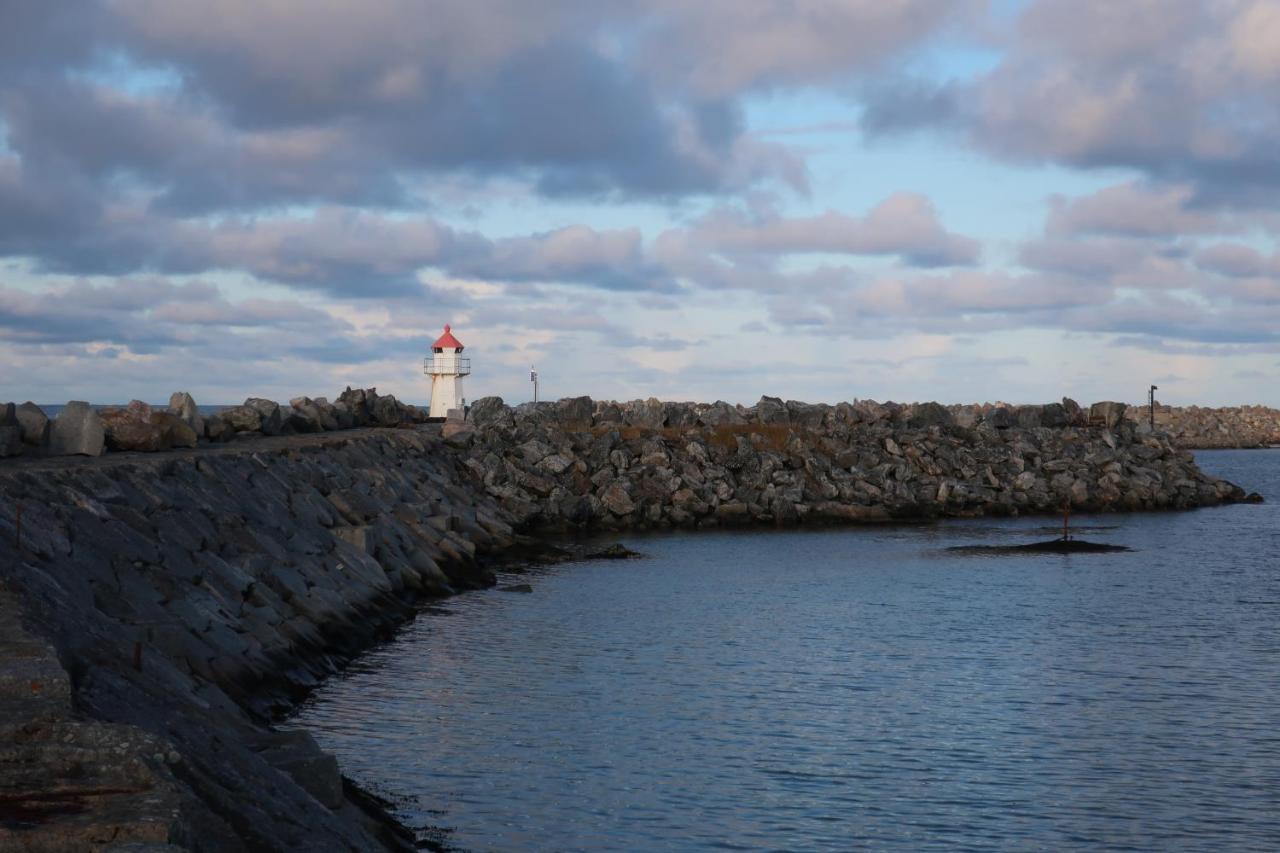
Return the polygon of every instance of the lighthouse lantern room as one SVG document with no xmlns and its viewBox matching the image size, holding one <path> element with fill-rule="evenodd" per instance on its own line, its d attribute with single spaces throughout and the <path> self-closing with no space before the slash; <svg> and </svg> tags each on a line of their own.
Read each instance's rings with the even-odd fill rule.
<svg viewBox="0 0 1280 853">
<path fill-rule="evenodd" d="M 465 399 L 463 395 L 462 378 L 470 374 L 470 359 L 461 357 L 464 346 L 452 333 L 450 325 L 445 325 L 444 332 L 432 345 L 432 355 L 424 359 L 424 372 L 432 378 L 430 418 L 463 418 L 465 411 Z"/>
</svg>

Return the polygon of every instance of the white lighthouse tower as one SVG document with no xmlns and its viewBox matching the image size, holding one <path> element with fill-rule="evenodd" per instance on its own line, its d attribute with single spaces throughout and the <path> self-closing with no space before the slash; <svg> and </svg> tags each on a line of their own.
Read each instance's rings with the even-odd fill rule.
<svg viewBox="0 0 1280 853">
<path fill-rule="evenodd" d="M 430 409 L 430 418 L 447 418 L 452 411 L 455 418 L 461 418 L 465 410 L 465 399 L 463 395 L 462 378 L 470 374 L 470 359 L 459 356 L 465 346 L 452 335 L 450 326 L 445 324 L 443 334 L 432 344 L 432 355 L 424 360 L 424 372 L 432 377 L 432 387 Z"/>
</svg>

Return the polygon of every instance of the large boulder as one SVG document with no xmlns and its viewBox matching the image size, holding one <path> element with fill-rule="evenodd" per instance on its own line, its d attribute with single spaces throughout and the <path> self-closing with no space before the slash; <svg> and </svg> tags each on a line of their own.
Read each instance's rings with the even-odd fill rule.
<svg viewBox="0 0 1280 853">
<path fill-rule="evenodd" d="M 169 397 L 168 412 L 181 420 L 197 435 L 204 435 L 204 420 L 192 396 L 186 392 L 176 392 Z"/>
<path fill-rule="evenodd" d="M 1071 425 L 1071 417 L 1063 404 L 1057 403 L 1051 403 L 1043 406 L 1040 419 L 1040 425 L 1051 428 L 1059 428 Z"/>
<path fill-rule="evenodd" d="M 1108 429 L 1114 429 L 1122 420 L 1127 407 L 1125 403 L 1110 401 L 1095 402 L 1090 408 L 1089 419 L 1091 423 L 1104 426 Z"/>
<path fill-rule="evenodd" d="M 153 412 L 150 423 L 161 430 L 164 440 L 170 447 L 193 448 L 197 446 L 199 436 L 193 427 L 182 418 L 169 412 Z M 200 424 L 203 428 L 203 419 Z"/>
<path fill-rule="evenodd" d="M 907 414 L 907 423 L 909 427 L 917 429 L 929 428 L 934 426 L 943 427 L 949 426 L 955 421 L 949 410 L 937 402 L 916 403 L 910 407 Z"/>
<path fill-rule="evenodd" d="M 831 407 L 825 404 L 811 404 L 800 401 L 788 400 L 786 406 L 790 423 L 795 426 L 807 429 L 817 429 L 822 427 L 826 420 L 827 414 L 831 411 Z"/>
<path fill-rule="evenodd" d="M 343 393 L 339 395 L 336 402 L 343 405 L 350 414 L 353 422 L 351 426 L 363 426 L 368 425 L 371 419 L 370 408 L 371 396 L 376 399 L 376 389 L 371 389 L 367 392 L 363 389 L 352 389 L 349 385 Z"/>
<path fill-rule="evenodd" d="M 563 398 L 556 403 L 556 417 L 562 424 L 585 425 L 591 425 L 595 407 L 593 400 L 588 396 L 581 396 L 572 398 Z"/>
<path fill-rule="evenodd" d="M 740 424 L 745 423 L 745 419 L 735 406 L 723 401 L 716 401 L 701 411 L 697 419 L 703 426 L 714 427 L 730 424 Z"/>
<path fill-rule="evenodd" d="M 315 409 L 316 416 L 323 430 L 328 431 L 333 431 L 340 428 L 335 406 L 328 401 L 327 398 L 321 397 L 310 401 L 311 406 Z"/>
<path fill-rule="evenodd" d="M 281 434 L 283 430 L 284 416 L 278 403 L 262 398 L 249 398 L 244 402 L 244 407 L 252 409 L 260 415 L 258 430 L 264 435 L 272 436 Z"/>
<path fill-rule="evenodd" d="M 383 395 L 374 398 L 370 407 L 370 416 L 376 425 L 384 427 L 393 427 L 407 421 L 403 406 L 393 395 Z"/>
<path fill-rule="evenodd" d="M 54 421 L 50 433 L 50 452 L 55 455 L 78 455 L 97 456 L 102 454 L 105 446 L 105 430 L 101 419 L 98 414 L 86 401 L 69 401 Z"/>
<path fill-rule="evenodd" d="M 623 417 L 621 408 L 617 403 L 609 401 L 601 401 L 596 404 L 596 410 L 594 416 L 594 422 L 597 425 L 608 424 L 621 424 Z"/>
<path fill-rule="evenodd" d="M 1086 426 L 1088 418 L 1077 402 L 1073 398 L 1063 397 L 1061 403 L 1062 407 L 1066 414 L 1068 425 L 1075 426 Z"/>
<path fill-rule="evenodd" d="M 286 425 L 289 431 L 296 433 L 312 433 L 324 431 L 320 410 L 310 398 L 304 397 L 298 397 L 290 400 L 290 410 L 286 414 Z"/>
<path fill-rule="evenodd" d="M 221 442 L 229 440 L 234 436 L 235 430 L 220 412 L 209 416 L 204 421 L 204 436 L 213 442 Z"/>
<path fill-rule="evenodd" d="M 469 419 L 477 428 L 497 423 L 503 419 L 510 420 L 510 413 L 501 397 L 489 396 L 477 400 L 470 406 Z"/>
<path fill-rule="evenodd" d="M 791 420 L 787 407 L 779 397 L 762 396 L 755 407 L 755 420 L 762 424 L 787 424 Z"/>
<path fill-rule="evenodd" d="M 50 420 L 39 406 L 29 401 L 16 407 L 15 415 L 22 432 L 22 441 L 31 446 L 41 447 L 47 444 L 50 430 Z"/>
<path fill-rule="evenodd" d="M 256 409 L 246 405 L 227 407 L 217 414 L 218 421 L 233 433 L 244 432 L 259 432 L 262 422 L 262 414 Z M 222 436 L 215 437 L 212 425 L 206 430 L 211 440 L 223 440 Z"/>
<path fill-rule="evenodd" d="M 625 404 L 622 410 L 623 422 L 628 425 L 649 429 L 660 429 L 666 425 L 666 411 L 662 402 L 655 398 L 650 398 L 646 400 L 638 400 Z"/>
<path fill-rule="evenodd" d="M 22 453 L 22 430 L 16 414 L 16 408 L 12 402 L 0 404 L 0 457 L 14 456 Z"/>
<path fill-rule="evenodd" d="M 164 426 L 152 422 L 153 411 L 151 406 L 139 400 L 133 400 L 125 407 L 115 407 L 103 409 L 100 416 L 104 429 L 104 439 L 108 448 L 119 451 L 156 452 L 171 448 Z"/>
</svg>

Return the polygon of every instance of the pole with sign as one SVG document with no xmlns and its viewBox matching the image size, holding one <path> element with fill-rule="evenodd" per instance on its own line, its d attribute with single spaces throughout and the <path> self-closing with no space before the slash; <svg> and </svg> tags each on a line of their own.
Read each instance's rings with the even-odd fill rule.
<svg viewBox="0 0 1280 853">
<path fill-rule="evenodd" d="M 536 404 L 538 401 L 538 374 L 535 367 L 531 366 L 530 373 L 530 380 L 533 384 L 534 392 L 533 402 Z"/>
</svg>

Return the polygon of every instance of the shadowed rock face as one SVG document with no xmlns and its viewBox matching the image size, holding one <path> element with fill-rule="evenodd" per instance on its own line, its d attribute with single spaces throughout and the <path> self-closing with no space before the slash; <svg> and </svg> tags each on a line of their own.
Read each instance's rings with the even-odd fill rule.
<svg viewBox="0 0 1280 853">
<path fill-rule="evenodd" d="M 493 582 L 480 557 L 510 548 L 515 541 L 505 512 L 480 492 L 459 459 L 438 440 L 415 431 L 365 431 L 337 435 L 285 437 L 179 453 L 77 460 L 21 460 L 18 467 L 0 468 L 0 739 L 0 849 L 93 849 L 98 841 L 172 842 L 197 850 L 369 850 L 407 847 L 407 842 L 348 798 L 335 761 L 302 732 L 272 732 L 266 721 L 333 671 L 335 659 L 366 647 L 412 614 L 411 601 Z M 19 633 L 3 613 L 16 602 L 38 637 Z"/>
</svg>

